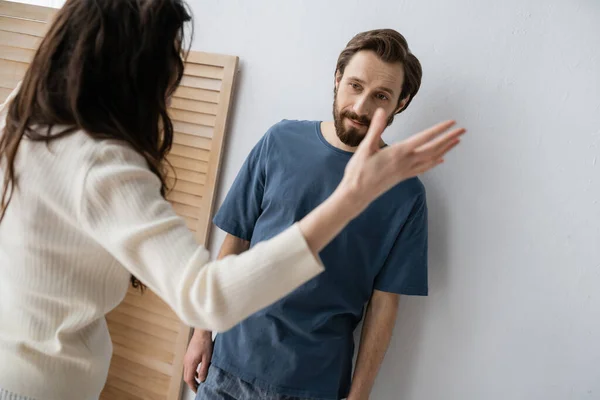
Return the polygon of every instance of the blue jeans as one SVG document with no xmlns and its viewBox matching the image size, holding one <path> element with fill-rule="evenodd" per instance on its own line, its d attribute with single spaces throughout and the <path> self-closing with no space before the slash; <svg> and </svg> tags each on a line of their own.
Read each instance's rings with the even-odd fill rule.
<svg viewBox="0 0 600 400">
<path fill-rule="evenodd" d="M 210 366 L 205 382 L 199 384 L 195 400 L 310 400 L 290 396 L 282 395 L 260 388 L 254 386 L 214 366 Z"/>
</svg>

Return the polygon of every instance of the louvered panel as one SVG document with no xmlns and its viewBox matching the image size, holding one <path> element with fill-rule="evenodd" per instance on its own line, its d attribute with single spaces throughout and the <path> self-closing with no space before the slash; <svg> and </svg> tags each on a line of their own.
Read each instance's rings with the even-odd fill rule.
<svg viewBox="0 0 600 400">
<path fill-rule="evenodd" d="M 209 231 L 224 136 L 238 61 L 237 57 L 199 52 L 191 52 L 186 59 L 184 75 L 180 86 L 175 92 L 168 112 L 173 120 L 174 134 L 172 149 L 167 158 L 173 169 L 168 172 L 166 181 L 171 190 L 166 197 L 190 230 L 194 231 L 199 243 L 205 244 Z M 124 301 L 106 317 L 113 342 L 113 357 L 107 382 L 100 399 L 109 400 L 174 400 L 180 397 L 182 385 L 182 361 L 191 330 L 181 323 L 172 310 L 159 298 L 149 290 L 143 294 L 131 288 Z M 4 101 L 23 77 L 56 11 L 50 8 L 34 6 L 0 0 L 0 101 Z"/>
</svg>

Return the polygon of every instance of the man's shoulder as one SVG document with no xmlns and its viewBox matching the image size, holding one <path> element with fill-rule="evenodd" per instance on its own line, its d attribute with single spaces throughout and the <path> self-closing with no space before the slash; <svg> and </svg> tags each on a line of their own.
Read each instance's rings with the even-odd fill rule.
<svg viewBox="0 0 600 400">
<path fill-rule="evenodd" d="M 425 187 L 422 181 L 418 177 L 414 177 L 401 182 L 394 188 L 413 197 L 424 197 L 426 193 Z"/>
<path fill-rule="evenodd" d="M 403 209 L 407 207 L 411 209 L 415 207 L 420 208 L 426 205 L 426 189 L 422 181 L 417 177 L 413 177 L 402 182 L 393 187 L 385 196 L 387 204 L 399 209 Z"/>
<path fill-rule="evenodd" d="M 319 122 L 320 121 L 306 120 L 296 120 L 284 119 L 271 126 L 267 133 L 268 136 L 276 136 L 287 135 L 304 134 L 309 131 L 313 131 Z"/>
</svg>

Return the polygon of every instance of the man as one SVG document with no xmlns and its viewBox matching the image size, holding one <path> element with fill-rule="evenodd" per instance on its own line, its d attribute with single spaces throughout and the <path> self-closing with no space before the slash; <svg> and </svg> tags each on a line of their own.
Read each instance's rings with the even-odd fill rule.
<svg viewBox="0 0 600 400">
<path fill-rule="evenodd" d="M 280 301 L 250 317 L 232 329 L 217 336 L 213 347 L 211 332 L 195 331 L 183 364 L 186 383 L 197 392 L 197 399 L 341 399 L 359 400 L 367 399 L 389 343 L 395 323 L 400 295 L 427 295 L 427 211 L 424 186 L 416 178 L 401 183 L 385 194 L 347 227 L 320 255 L 326 269 L 324 273 L 305 284 Z M 331 194 L 341 180 L 347 163 L 363 138 L 376 108 L 383 108 L 389 116 L 389 122 L 409 105 L 419 89 L 422 75 L 420 63 L 410 52 L 403 36 L 392 30 L 375 30 L 356 35 L 339 56 L 335 77 L 333 122 L 283 120 L 271 128 L 251 152 L 214 220 L 216 225 L 227 232 L 219 257 L 240 253 L 280 232 L 301 218 Z M 356 367 L 352 377 L 353 332 L 362 318 L 365 305 L 366 310 Z"/>
</svg>

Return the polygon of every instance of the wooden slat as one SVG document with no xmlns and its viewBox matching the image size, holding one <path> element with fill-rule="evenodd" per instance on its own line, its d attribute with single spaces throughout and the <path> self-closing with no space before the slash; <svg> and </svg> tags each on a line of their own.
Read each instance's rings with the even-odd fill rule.
<svg viewBox="0 0 600 400">
<path fill-rule="evenodd" d="M 0 87 L 0 103 L 2 103 L 7 99 L 9 95 L 12 91 L 11 89 Z"/>
<path fill-rule="evenodd" d="M 210 157 L 210 152 L 206 150 L 177 144 L 173 144 L 171 149 L 170 154 L 199 160 L 202 161 L 208 161 Z"/>
<path fill-rule="evenodd" d="M 163 340 L 174 342 L 177 337 L 177 332 L 152 323 L 137 316 L 133 317 L 115 310 L 115 312 L 109 313 L 106 318 L 109 323 L 116 323 L 129 326 L 133 329 L 139 330 L 146 332 Z"/>
<path fill-rule="evenodd" d="M 198 89 L 187 87 L 179 86 L 175 92 L 174 95 L 175 98 L 180 98 L 200 101 L 218 104 L 219 100 L 220 93 L 215 91 Z"/>
<path fill-rule="evenodd" d="M 150 292 L 146 292 L 140 295 L 128 293 L 124 300 L 125 303 L 151 312 L 173 320 L 177 321 L 178 319 L 174 312 L 172 311 L 170 307 L 160 300 L 154 293 Z"/>
<path fill-rule="evenodd" d="M 167 375 L 172 374 L 172 370 L 173 368 L 171 362 L 165 362 L 157 360 L 139 353 L 131 349 L 129 349 L 118 344 L 114 344 L 113 349 L 113 354 L 121 356 L 131 361 L 148 367 Z M 179 331 L 179 324 L 175 323 L 174 325 Z"/>
<path fill-rule="evenodd" d="M 0 30 L 0 45 L 16 47 L 28 49 L 36 51 L 41 41 L 41 39 L 37 37 L 28 35 Z"/>
<path fill-rule="evenodd" d="M 201 77 L 219 80 L 223 80 L 224 71 L 223 67 L 192 63 L 186 63 L 185 72 L 186 75 Z"/>
<path fill-rule="evenodd" d="M 28 68 L 28 64 L 19 62 L 4 60 L 0 59 L 0 87 L 10 89 L 14 89 L 17 85 L 23 78 Z"/>
<path fill-rule="evenodd" d="M 178 168 L 185 169 L 198 172 L 206 173 L 208 164 L 206 162 L 191 158 L 178 156 L 176 155 L 170 154 L 166 157 L 173 167 Z"/>
<path fill-rule="evenodd" d="M 221 91 L 221 80 L 205 78 L 196 77 L 192 76 L 184 75 L 181 81 L 181 85 L 185 87 L 208 90 L 213 91 Z"/>
<path fill-rule="evenodd" d="M 167 199 L 171 201 L 190 206 L 197 208 L 201 206 L 202 201 L 202 197 L 189 194 L 173 190 L 168 194 Z"/>
<path fill-rule="evenodd" d="M 144 388 L 140 388 L 136 386 L 121 379 L 113 374 L 109 374 L 106 386 L 109 387 L 114 387 L 120 390 L 130 394 L 139 395 L 145 400 L 164 400 L 166 397 L 163 395 L 158 395 L 149 391 Z"/>
<path fill-rule="evenodd" d="M 210 126 L 201 125 L 184 122 L 173 120 L 173 127 L 175 132 L 202 137 L 211 138 L 213 134 L 213 128 Z"/>
<path fill-rule="evenodd" d="M 110 326 L 110 332 L 113 343 L 115 343 L 150 357 L 154 357 L 157 359 L 170 364 L 172 362 L 175 350 L 173 344 L 173 343 L 162 341 L 161 340 L 151 336 L 143 334 L 138 334 L 134 337 L 122 332 L 117 325 L 114 324 Z"/>
<path fill-rule="evenodd" d="M 225 68 L 231 68 L 233 62 L 235 62 L 237 68 L 237 57 L 232 57 L 232 56 L 213 53 L 209 53 L 197 51 L 191 52 L 187 55 L 186 61 L 190 63 L 196 64 L 200 64 L 218 66 Z M 227 77 L 234 75 L 236 71 L 224 71 L 224 76 L 228 75 Z"/>
<path fill-rule="evenodd" d="M 197 219 L 199 215 L 199 208 L 183 204 L 173 201 L 171 201 L 173 208 L 179 215 L 190 218 Z"/>
<path fill-rule="evenodd" d="M 137 395 L 129 393 L 110 385 L 106 385 L 101 393 L 100 400 L 112 400 L 116 399 L 123 400 L 145 400 L 139 393 Z"/>
<path fill-rule="evenodd" d="M 107 323 L 111 332 L 135 339 L 150 345 L 155 349 L 160 349 L 168 351 L 173 351 L 173 344 L 177 336 L 168 340 L 162 339 L 154 335 L 150 332 L 145 332 L 138 329 L 135 329 L 128 325 L 119 323 L 114 321 L 108 321 Z"/>
<path fill-rule="evenodd" d="M 198 219 L 182 216 L 182 217 L 184 220 L 188 229 L 194 232 L 197 232 L 198 228 Z"/>
<path fill-rule="evenodd" d="M 166 375 L 140 364 L 138 364 L 127 359 L 117 355 L 113 359 L 115 366 L 112 370 L 113 375 L 117 376 L 127 382 L 139 387 L 143 387 L 152 392 L 158 394 L 165 395 L 168 387 L 170 377 Z"/>
<path fill-rule="evenodd" d="M 174 326 L 173 322 L 177 320 L 173 318 L 166 318 L 162 315 L 158 313 L 141 308 L 134 305 L 125 303 L 121 303 L 118 308 L 112 311 L 114 312 L 118 309 L 118 312 L 122 313 L 134 318 L 139 318 L 144 320 L 155 325 L 168 329 L 174 329 Z"/>
<path fill-rule="evenodd" d="M 211 143 L 212 145 L 211 139 L 204 137 L 196 136 L 183 133 L 179 132 L 175 132 L 173 140 L 174 143 L 186 146 L 198 148 L 200 149 L 211 150 Z"/>
<path fill-rule="evenodd" d="M 178 170 L 175 172 L 171 170 L 167 170 L 167 176 L 171 178 L 175 178 L 175 179 L 192 183 L 204 185 L 206 181 L 206 174 L 187 170 Z"/>
<path fill-rule="evenodd" d="M 3 16 L 0 15 L 0 26 L 2 30 L 12 32 L 25 34 L 38 37 L 43 37 L 45 34 L 48 27 L 47 23 L 35 21 Z"/>
<path fill-rule="evenodd" d="M 209 102 L 185 99 L 176 97 L 172 97 L 170 108 L 175 109 L 189 111 L 199 112 L 204 114 L 215 115 L 217 114 L 217 104 Z"/>
<path fill-rule="evenodd" d="M 210 103 L 203 101 L 183 99 L 178 97 L 173 97 L 171 100 L 171 110 L 177 109 L 178 110 L 192 111 L 210 115 L 217 115 L 217 105 L 214 103 Z"/>
<path fill-rule="evenodd" d="M 0 59 L 22 62 L 23 63 L 30 63 L 36 51 L 22 48 L 0 45 Z"/>
<path fill-rule="evenodd" d="M 204 185 L 183 181 L 179 179 L 175 182 L 176 181 L 172 178 L 168 176 L 166 180 L 169 187 L 173 190 L 198 196 L 203 196 L 205 192 L 205 188 Z"/>
<path fill-rule="evenodd" d="M 14 73 L 20 75 L 24 75 L 28 68 L 29 64 L 24 62 L 13 61 L 0 58 L 0 71 L 5 72 Z"/>
<path fill-rule="evenodd" d="M 50 22 L 57 10 L 49 7 L 35 6 L 26 4 L 7 1 L 0 1 L 0 15 L 46 22 Z"/>
<path fill-rule="evenodd" d="M 216 118 L 215 115 L 206 114 L 197 112 L 194 112 L 176 109 L 171 109 L 169 112 L 170 116 L 174 121 L 178 121 L 187 123 L 205 126 L 214 127 Z M 212 129 L 211 131 L 211 137 L 212 135 Z"/>
</svg>

